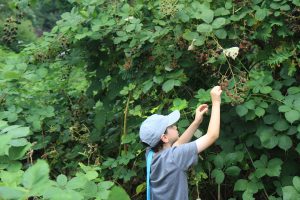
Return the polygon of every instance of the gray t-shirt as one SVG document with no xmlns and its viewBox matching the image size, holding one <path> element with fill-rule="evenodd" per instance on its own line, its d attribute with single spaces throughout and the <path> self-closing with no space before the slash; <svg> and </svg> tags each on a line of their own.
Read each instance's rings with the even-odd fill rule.
<svg viewBox="0 0 300 200">
<path fill-rule="evenodd" d="M 154 154 L 152 161 L 151 168 L 150 179 L 151 191 L 150 189 L 151 196 L 151 200 L 188 200 L 188 185 L 186 172 L 190 166 L 197 163 L 198 159 L 197 147 L 195 141 L 175 147 L 171 147 L 162 151 L 158 153 Z M 147 151 L 146 156 L 147 156 L 149 151 Z"/>
</svg>

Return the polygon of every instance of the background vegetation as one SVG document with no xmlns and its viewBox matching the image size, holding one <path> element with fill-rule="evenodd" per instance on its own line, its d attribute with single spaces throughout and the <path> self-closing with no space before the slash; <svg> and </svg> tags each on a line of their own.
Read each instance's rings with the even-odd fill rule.
<svg viewBox="0 0 300 200">
<path fill-rule="evenodd" d="M 193 119 L 193 113 L 198 104 L 210 102 L 209 88 L 220 83 L 224 90 L 222 109 L 222 126 L 221 136 L 215 145 L 201 154 L 199 164 L 188 172 L 190 199 L 245 199 L 294 200 L 300 198 L 299 156 L 300 152 L 300 62 L 299 58 L 300 0 L 257 0 L 197 1 L 193 0 L 123 1 L 86 0 L 52 1 L 16 0 L 12 1 L 0 1 L 0 100 L 1 106 L 0 119 L 0 198 L 5 199 L 123 199 L 145 199 L 145 147 L 140 143 L 138 133 L 140 123 L 148 116 L 154 113 L 167 113 L 176 109 L 181 110 L 182 117 L 178 124 L 179 130 L 183 131 Z M 225 56 L 224 50 L 232 47 L 239 47 L 238 57 Z M 195 134 L 195 139 L 207 130 L 209 115 Z"/>
</svg>

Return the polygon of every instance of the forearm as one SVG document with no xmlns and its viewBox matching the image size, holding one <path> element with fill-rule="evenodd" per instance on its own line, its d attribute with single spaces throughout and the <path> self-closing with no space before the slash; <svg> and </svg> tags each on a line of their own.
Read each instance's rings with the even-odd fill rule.
<svg viewBox="0 0 300 200">
<path fill-rule="evenodd" d="M 208 128 L 207 135 L 213 138 L 217 138 L 216 139 L 219 137 L 220 127 L 220 103 L 218 102 L 214 103 L 213 103 L 212 107 L 211 116 Z"/>
<path fill-rule="evenodd" d="M 199 153 L 206 149 L 210 146 L 216 141 L 219 136 L 220 128 L 220 103 L 216 103 L 218 104 L 213 104 L 212 109 L 211 116 L 207 133 L 203 136 L 197 139 L 196 142 L 197 148 Z"/>
<path fill-rule="evenodd" d="M 192 138 L 195 132 L 201 123 L 196 121 L 193 121 L 190 125 L 179 138 L 177 141 L 177 144 L 181 144 L 188 143 Z"/>
</svg>

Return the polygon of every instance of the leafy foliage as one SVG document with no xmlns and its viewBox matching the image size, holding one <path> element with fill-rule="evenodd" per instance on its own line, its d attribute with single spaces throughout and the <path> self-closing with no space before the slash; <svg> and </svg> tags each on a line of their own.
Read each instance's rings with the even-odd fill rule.
<svg viewBox="0 0 300 200">
<path fill-rule="evenodd" d="M 1 156 L 18 163 L 13 168 L 17 173 L 9 173 L 8 165 L 2 168 L 0 194 L 6 199 L 35 196 L 42 196 L 47 199 L 57 199 L 59 193 L 66 199 L 103 199 L 116 198 L 115 194 L 126 195 L 123 189 L 113 186 L 114 182 L 122 186 L 133 199 L 144 199 L 145 175 L 144 147 L 139 141 L 138 132 L 141 121 L 152 113 L 166 113 L 176 109 L 181 110 L 182 117 L 177 126 L 182 132 L 193 119 L 193 113 L 198 104 L 210 102 L 209 90 L 213 85 L 220 84 L 224 90 L 222 109 L 222 133 L 217 143 L 203 154 L 198 166 L 189 172 L 191 199 L 200 196 L 205 200 L 219 195 L 226 199 L 299 199 L 299 172 L 297 164 L 299 160 L 300 116 L 299 104 L 300 90 L 299 52 L 300 48 L 297 26 L 298 1 L 135 1 L 128 3 L 121 1 L 69 1 L 73 6 L 72 10 L 63 14 L 52 30 L 37 41 L 29 44 L 17 55 L 1 48 L 0 77 L 1 117 L 5 126 L 15 127 L 17 133 L 4 132 L 1 148 Z M 233 60 L 221 52 L 232 47 L 239 47 L 239 55 Z M 23 164 L 15 160 L 24 158 L 25 152 L 34 161 L 39 160 L 30 168 L 23 159 Z M 194 136 L 199 137 L 207 128 L 209 116 Z M 45 191 L 42 185 L 48 185 L 50 190 Z M 201 191 L 215 191 L 216 185 L 219 191 L 210 193 Z M 17 128 L 10 124 L 21 124 Z"/>
</svg>

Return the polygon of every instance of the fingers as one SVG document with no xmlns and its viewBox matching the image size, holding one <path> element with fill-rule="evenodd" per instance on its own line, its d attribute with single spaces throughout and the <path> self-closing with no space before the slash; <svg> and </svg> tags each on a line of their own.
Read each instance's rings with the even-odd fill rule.
<svg viewBox="0 0 300 200">
<path fill-rule="evenodd" d="M 201 104 L 197 109 L 197 111 L 201 113 L 202 114 L 207 113 L 209 109 L 208 110 L 208 105 L 206 104 Z"/>
<path fill-rule="evenodd" d="M 201 104 L 197 109 L 200 111 L 205 110 L 203 109 L 208 108 L 208 105 L 206 104 Z"/>
<path fill-rule="evenodd" d="M 211 91 L 211 94 L 221 95 L 222 91 L 221 87 L 219 86 L 214 86 Z"/>
</svg>

